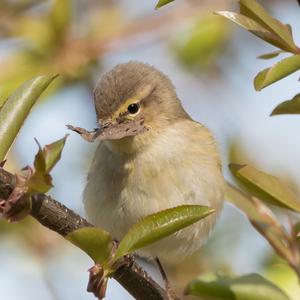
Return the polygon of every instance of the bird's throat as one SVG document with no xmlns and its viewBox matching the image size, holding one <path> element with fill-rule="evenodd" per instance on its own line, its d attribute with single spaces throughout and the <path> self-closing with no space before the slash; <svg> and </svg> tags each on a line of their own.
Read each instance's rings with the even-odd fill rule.
<svg viewBox="0 0 300 300">
<path fill-rule="evenodd" d="M 121 154 L 130 155 L 135 155 L 141 152 L 146 150 L 152 144 L 153 144 L 158 135 L 158 131 L 157 133 L 155 130 L 150 130 L 140 133 L 135 136 L 131 136 L 122 138 L 123 139 L 109 140 L 105 140 L 104 142 L 105 144 L 113 153 L 123 155 Z"/>
</svg>

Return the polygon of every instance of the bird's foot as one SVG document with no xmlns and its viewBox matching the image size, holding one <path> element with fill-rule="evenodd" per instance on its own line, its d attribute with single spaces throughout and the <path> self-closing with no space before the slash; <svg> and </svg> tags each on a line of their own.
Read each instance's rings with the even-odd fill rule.
<svg viewBox="0 0 300 300">
<path fill-rule="evenodd" d="M 6 219 L 10 222 L 14 222 L 18 221 L 22 219 L 30 213 L 31 208 L 31 204 L 29 198 L 27 194 L 28 188 L 25 183 L 26 183 L 28 179 L 32 176 L 32 168 L 25 168 L 26 175 L 16 175 L 16 183 L 15 187 L 9 196 L 6 200 L 0 198 L 0 214 Z"/>
</svg>

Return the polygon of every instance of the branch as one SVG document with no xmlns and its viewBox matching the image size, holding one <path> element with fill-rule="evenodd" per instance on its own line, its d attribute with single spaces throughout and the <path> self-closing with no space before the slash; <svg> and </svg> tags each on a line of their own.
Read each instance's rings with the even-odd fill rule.
<svg viewBox="0 0 300 300">
<path fill-rule="evenodd" d="M 47 195 L 43 194 L 32 196 L 32 209 L 30 214 L 33 217 L 44 226 L 54 231 L 63 236 L 77 229 L 84 227 L 89 227 L 94 226 L 87 221 L 59 202 Z M 168 300 L 169 298 L 166 291 L 159 286 L 135 261 L 134 257 L 130 255 L 129 259 L 124 259 L 124 263 L 116 270 L 112 276 L 117 281 L 134 297 L 139 300 Z M 12 191 L 16 183 L 16 177 L 2 168 L 0 168 L 0 199 L 7 199 Z"/>
</svg>

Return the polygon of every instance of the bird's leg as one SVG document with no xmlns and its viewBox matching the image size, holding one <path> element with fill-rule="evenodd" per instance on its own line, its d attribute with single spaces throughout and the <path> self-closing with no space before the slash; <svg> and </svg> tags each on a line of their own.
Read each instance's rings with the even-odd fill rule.
<svg viewBox="0 0 300 300">
<path fill-rule="evenodd" d="M 165 271 L 164 270 L 162 265 L 158 257 L 156 257 L 155 260 L 156 262 L 162 277 L 165 284 L 165 287 L 170 300 L 175 300 L 179 299 L 176 295 L 172 288 L 171 287 L 170 281 L 169 281 Z"/>
</svg>

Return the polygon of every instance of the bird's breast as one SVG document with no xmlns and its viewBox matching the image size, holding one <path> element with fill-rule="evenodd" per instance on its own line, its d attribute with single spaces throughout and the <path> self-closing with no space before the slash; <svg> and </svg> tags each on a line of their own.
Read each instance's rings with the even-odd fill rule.
<svg viewBox="0 0 300 300">
<path fill-rule="evenodd" d="M 119 240 L 128 230 L 134 224 L 146 215 L 183 204 L 195 204 L 211 206 L 219 211 L 223 198 L 223 179 L 219 165 L 214 156 L 203 151 L 199 145 L 187 144 L 186 139 L 179 141 L 177 136 L 170 139 L 166 138 L 145 151 L 134 156 L 118 155 L 112 152 L 104 145 L 100 145 L 95 155 L 88 178 L 87 185 L 84 192 L 84 199 L 85 207 L 89 220 L 93 223 L 111 232 Z M 194 238 L 205 231 L 205 238 L 211 226 L 196 225 L 199 227 L 191 227 L 189 236 Z M 175 141 L 177 145 L 171 145 Z M 211 224 L 215 223 L 211 218 Z"/>
</svg>

